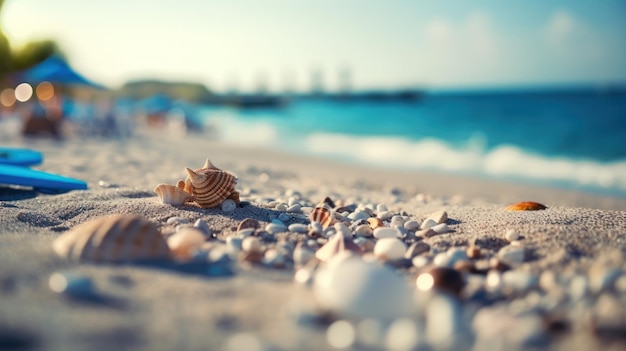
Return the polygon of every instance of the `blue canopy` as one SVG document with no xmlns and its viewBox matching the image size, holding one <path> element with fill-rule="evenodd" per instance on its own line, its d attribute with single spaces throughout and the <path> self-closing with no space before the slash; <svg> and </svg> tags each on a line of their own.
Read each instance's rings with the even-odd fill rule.
<svg viewBox="0 0 626 351">
<path fill-rule="evenodd" d="M 46 81 L 59 84 L 67 84 L 84 85 L 99 88 L 103 88 L 102 86 L 87 79 L 75 71 L 62 59 L 53 55 L 37 65 L 21 73 L 20 78 L 27 82 L 35 84 Z"/>
</svg>

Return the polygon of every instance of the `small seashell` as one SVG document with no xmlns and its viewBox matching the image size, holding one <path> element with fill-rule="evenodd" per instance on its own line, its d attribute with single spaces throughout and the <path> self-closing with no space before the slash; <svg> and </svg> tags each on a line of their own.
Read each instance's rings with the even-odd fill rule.
<svg viewBox="0 0 626 351">
<path fill-rule="evenodd" d="M 170 257 L 170 250 L 164 238 L 153 223 L 137 215 L 120 214 L 96 219 L 78 225 L 71 230 L 57 238 L 53 244 L 53 249 L 59 256 L 77 260 L 82 260 L 112 262 L 149 260 L 165 259 Z"/>
<path fill-rule="evenodd" d="M 252 228 L 253 229 L 257 229 L 260 227 L 260 223 L 256 220 L 252 218 L 246 218 L 240 222 L 237 228 L 238 232 L 244 229 Z"/>
<path fill-rule="evenodd" d="M 192 227 L 188 227 L 176 233 L 168 238 L 167 243 L 174 256 L 180 259 L 189 259 L 192 257 L 193 251 L 201 246 L 205 241 L 205 236 L 199 229 Z"/>
<path fill-rule="evenodd" d="M 374 248 L 373 252 L 376 257 L 383 260 L 388 261 L 396 261 L 404 258 L 405 253 L 407 249 L 405 244 L 399 239 L 390 237 L 386 237 L 378 240 Z"/>
<path fill-rule="evenodd" d="M 184 183 L 185 185 L 185 191 L 192 194 L 194 199 L 199 206 L 203 208 L 208 208 L 217 206 L 227 199 L 232 199 L 236 204 L 239 203 L 239 194 L 235 189 L 237 179 L 235 176 L 216 167 L 207 159 L 205 165 L 201 168 L 196 170 L 186 169 L 188 176 Z"/>
<path fill-rule="evenodd" d="M 332 208 L 325 203 L 322 203 L 313 209 L 313 210 L 310 214 L 310 220 L 313 222 L 319 222 L 323 228 L 326 228 L 333 224 L 333 212 Z"/>
<path fill-rule="evenodd" d="M 191 198 L 191 194 L 176 186 L 161 183 L 155 187 L 153 191 L 157 194 L 163 204 L 169 204 L 175 206 L 179 206 L 184 204 L 187 200 Z"/>
<path fill-rule="evenodd" d="M 326 244 L 316 251 L 315 257 L 321 261 L 326 261 L 330 259 L 334 256 L 345 251 L 348 251 L 353 253 L 360 254 L 361 252 L 360 248 L 350 239 L 352 238 L 347 238 L 340 234 L 336 234 L 331 237 Z"/>
<path fill-rule="evenodd" d="M 520 202 L 512 204 L 506 207 L 505 208 L 506 211 L 528 211 L 543 210 L 548 208 L 544 205 L 536 202 L 526 201 L 528 202 Z"/>
<path fill-rule="evenodd" d="M 367 221 L 371 228 L 374 230 L 379 227 L 382 227 L 383 225 L 382 219 L 373 217 L 372 218 L 368 218 Z"/>
<path fill-rule="evenodd" d="M 227 199 L 223 201 L 221 205 L 221 208 L 223 212 L 230 212 L 234 211 L 237 205 L 236 204 L 234 200 L 230 199 Z"/>
</svg>

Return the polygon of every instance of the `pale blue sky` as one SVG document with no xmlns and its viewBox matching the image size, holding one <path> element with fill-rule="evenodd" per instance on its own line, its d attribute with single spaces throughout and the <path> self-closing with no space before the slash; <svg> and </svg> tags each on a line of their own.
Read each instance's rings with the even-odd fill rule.
<svg viewBox="0 0 626 351">
<path fill-rule="evenodd" d="M 260 78 L 266 79 L 273 90 L 279 89 L 290 81 L 299 89 L 307 89 L 312 69 L 321 68 L 328 89 L 337 87 L 337 72 L 343 67 L 350 67 L 354 88 L 423 86 L 434 88 L 511 85 L 626 82 L 626 0 L 568 0 L 516 1 L 494 0 L 459 1 L 411 1 L 329 0 L 303 1 L 273 0 L 120 0 L 98 1 L 70 0 L 7 0 L 2 16 L 2 26 L 12 42 L 18 45 L 30 39 L 53 38 L 59 42 L 73 66 L 90 78 L 113 87 L 123 84 L 126 80 L 149 77 L 199 81 L 216 90 L 223 90 L 233 84 L 244 90 L 253 89 Z"/>
</svg>

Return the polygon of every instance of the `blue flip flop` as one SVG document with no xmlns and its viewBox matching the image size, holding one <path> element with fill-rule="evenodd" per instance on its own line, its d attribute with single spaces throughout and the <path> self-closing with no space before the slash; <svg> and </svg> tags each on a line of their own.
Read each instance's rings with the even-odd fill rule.
<svg viewBox="0 0 626 351">
<path fill-rule="evenodd" d="M 80 180 L 28 168 L 27 166 L 41 164 L 43 157 L 41 153 L 33 150 L 3 147 L 0 147 L 0 184 L 15 185 L 31 187 L 40 192 L 53 194 L 66 192 L 72 190 L 83 190 L 87 189 L 87 183 Z"/>
</svg>

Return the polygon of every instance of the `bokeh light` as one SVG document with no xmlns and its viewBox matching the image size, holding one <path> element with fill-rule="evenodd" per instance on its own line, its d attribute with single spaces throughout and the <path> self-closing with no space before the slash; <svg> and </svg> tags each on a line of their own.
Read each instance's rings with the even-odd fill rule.
<svg viewBox="0 0 626 351">
<path fill-rule="evenodd" d="M 7 88 L 0 93 L 0 103 L 4 106 L 6 107 L 10 107 L 14 105 L 16 101 L 14 89 L 10 88 Z"/>
<path fill-rule="evenodd" d="M 335 348 L 341 349 L 350 347 L 354 343 L 356 335 L 355 331 L 353 327 L 348 321 L 342 320 L 338 320 L 329 326 L 327 330 L 327 340 L 330 345 Z"/>
<path fill-rule="evenodd" d="M 43 82 L 38 85 L 37 86 L 35 91 L 38 98 L 42 101 L 47 101 L 51 99 L 54 95 L 54 89 L 53 85 L 49 82 Z"/>
<path fill-rule="evenodd" d="M 27 101 L 32 97 L 33 93 L 33 89 L 31 85 L 27 83 L 21 83 L 16 87 L 15 92 L 15 97 L 18 101 L 23 102 Z"/>
<path fill-rule="evenodd" d="M 420 275 L 419 275 L 416 282 L 417 288 L 422 291 L 428 291 L 432 288 L 434 284 L 434 280 L 433 276 L 429 273 L 424 273 Z"/>
</svg>

